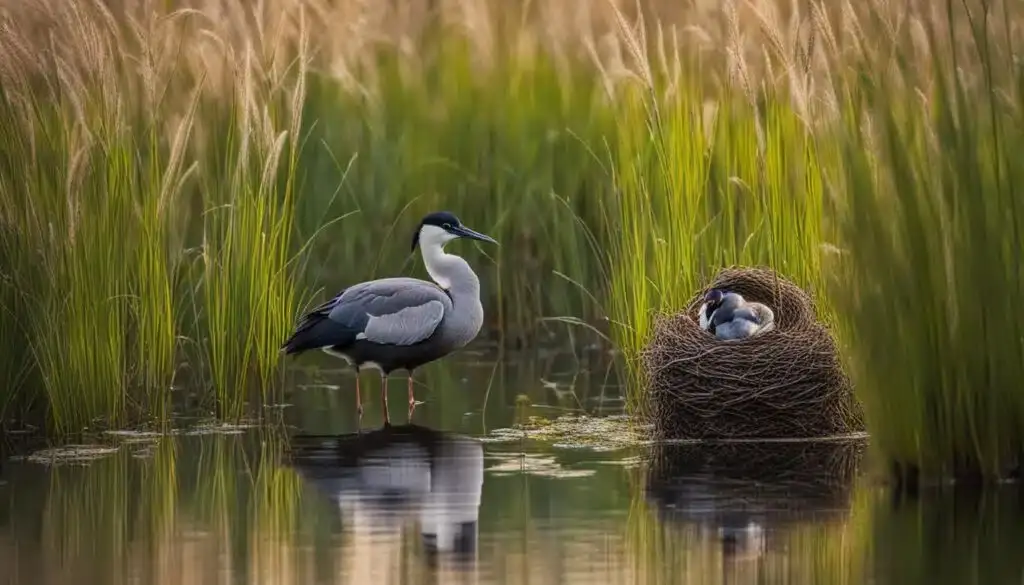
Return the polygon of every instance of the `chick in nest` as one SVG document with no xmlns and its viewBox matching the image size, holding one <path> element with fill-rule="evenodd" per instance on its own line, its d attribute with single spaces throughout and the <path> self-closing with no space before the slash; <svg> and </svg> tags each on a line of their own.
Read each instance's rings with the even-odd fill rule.
<svg viewBox="0 0 1024 585">
<path fill-rule="evenodd" d="M 769 307 L 761 303 L 747 301 L 738 293 L 711 288 L 705 295 L 705 301 L 699 309 L 699 324 L 702 329 L 711 333 L 719 339 L 726 340 L 744 339 L 770 331 L 774 328 L 774 313 Z"/>
</svg>

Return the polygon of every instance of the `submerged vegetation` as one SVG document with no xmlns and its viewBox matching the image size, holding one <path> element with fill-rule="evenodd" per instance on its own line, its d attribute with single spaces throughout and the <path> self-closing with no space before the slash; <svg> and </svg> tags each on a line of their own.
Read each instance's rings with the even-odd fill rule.
<svg viewBox="0 0 1024 585">
<path fill-rule="evenodd" d="M 489 333 L 506 341 L 534 344 L 539 330 L 568 315 L 611 336 L 633 367 L 659 313 L 676 310 L 721 267 L 733 264 L 768 265 L 814 293 L 841 339 L 877 450 L 896 465 L 997 475 L 1024 446 L 1023 324 L 1012 316 L 1024 293 L 1019 267 L 1022 168 L 1015 161 L 1024 115 L 1017 6 L 1003 0 L 849 4 L 763 1 L 670 11 L 667 3 L 597 3 L 582 11 L 574 3 L 412 2 L 397 8 L 348 2 L 186 2 L 171 12 L 164 2 L 44 1 L 0 3 L 0 328 L 7 342 L 0 363 L 0 406 L 5 417 L 42 412 L 55 432 L 163 417 L 176 387 L 197 385 L 222 416 L 239 417 L 251 396 L 266 398 L 282 368 L 277 347 L 302 310 L 344 284 L 387 274 L 423 274 L 407 245 L 408 232 L 421 212 L 447 208 L 503 244 L 490 256 L 469 245 L 459 249 L 482 274 Z"/>
</svg>

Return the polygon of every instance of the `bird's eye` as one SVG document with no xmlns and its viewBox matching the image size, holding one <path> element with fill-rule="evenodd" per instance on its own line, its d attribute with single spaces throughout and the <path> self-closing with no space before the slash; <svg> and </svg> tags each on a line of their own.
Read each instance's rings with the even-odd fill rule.
<svg viewBox="0 0 1024 585">
<path fill-rule="evenodd" d="M 444 223 L 442 226 L 444 229 L 449 230 L 452 228 L 451 224 L 449 223 Z"/>
</svg>

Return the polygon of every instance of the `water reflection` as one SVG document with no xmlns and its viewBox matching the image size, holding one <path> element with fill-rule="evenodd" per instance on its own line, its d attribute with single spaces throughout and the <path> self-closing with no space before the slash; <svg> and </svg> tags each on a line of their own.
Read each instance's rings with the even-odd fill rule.
<svg viewBox="0 0 1024 585">
<path fill-rule="evenodd" d="M 737 583 L 846 582 L 856 565 L 837 564 L 827 571 L 818 570 L 819 564 L 829 560 L 848 538 L 854 481 L 864 445 L 860 442 L 774 442 L 663 445 L 654 447 L 644 483 L 645 500 L 652 513 L 647 540 L 681 548 L 680 552 L 667 550 L 653 556 L 672 568 L 657 573 L 666 578 L 681 566 L 699 583 Z"/>
<path fill-rule="evenodd" d="M 292 463 L 304 479 L 339 508 L 343 526 L 348 526 L 359 540 L 382 542 L 400 542 L 405 529 L 417 523 L 423 554 L 428 565 L 435 568 L 440 560 L 452 560 L 459 564 L 471 565 L 476 561 L 479 513 L 484 474 L 483 446 L 476 440 L 411 424 L 385 427 L 378 430 L 332 437 L 295 437 L 292 442 Z"/>
<path fill-rule="evenodd" d="M 685 521 L 715 525 L 726 540 L 742 534 L 761 534 L 756 527 L 779 526 L 845 515 L 850 506 L 850 495 L 863 450 L 862 441 L 798 441 L 790 442 L 775 441 L 771 442 L 749 442 L 661 445 L 653 449 L 646 491 L 663 517 L 672 521 Z"/>
<path fill-rule="evenodd" d="M 627 447 L 628 441 L 563 441 L 572 426 L 557 422 L 558 439 L 545 439 L 539 434 L 495 441 L 479 415 L 487 404 L 489 429 L 513 427 L 519 381 L 503 393 L 450 392 L 439 386 L 422 422 L 361 433 L 338 434 L 330 417 L 345 410 L 310 410 L 290 417 L 317 421 L 311 428 L 227 430 L 216 425 L 185 428 L 175 435 L 109 436 L 100 448 L 61 462 L 33 457 L 0 463 L 0 585 L 177 585 L 209 583 L 342 585 L 469 582 L 484 585 L 719 583 L 724 584 L 852 584 L 1020 583 L 1024 568 L 1024 501 L 1017 485 L 971 497 L 952 489 L 923 490 L 918 501 L 892 500 L 888 491 L 858 476 L 863 443 L 784 443 Z M 607 420 L 586 429 L 614 435 L 617 422 Z M 328 428 L 330 436 L 296 436 Z M 532 411 L 540 417 L 558 411 L 552 407 Z"/>
<path fill-rule="evenodd" d="M 946 486 L 923 490 L 917 501 L 894 501 L 878 498 L 871 500 L 869 514 L 873 521 L 865 529 L 864 539 L 870 543 L 871 570 L 879 585 L 901 585 L 905 583 L 947 585 L 968 583 L 981 585 L 1024 583 L 1024 491 L 1020 485 L 1007 485 L 984 491 L 957 489 Z"/>
</svg>

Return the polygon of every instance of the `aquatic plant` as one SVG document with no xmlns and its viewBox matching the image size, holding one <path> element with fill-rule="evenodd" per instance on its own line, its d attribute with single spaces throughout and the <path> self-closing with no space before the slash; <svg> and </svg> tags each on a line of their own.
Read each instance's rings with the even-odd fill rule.
<svg viewBox="0 0 1024 585">
<path fill-rule="evenodd" d="M 209 172 L 203 175 L 201 191 L 205 207 L 202 245 L 203 341 L 220 414 L 239 417 L 253 375 L 263 400 L 279 359 L 280 342 L 288 335 L 298 303 L 298 263 L 293 260 L 293 234 L 300 177 L 299 160 L 302 143 L 302 112 L 305 101 L 306 50 L 301 48 L 294 60 L 295 72 L 287 76 L 273 73 L 289 69 L 276 63 L 256 64 L 257 54 L 247 53 L 232 65 L 237 99 L 222 114 L 216 104 L 206 119 L 218 120 L 222 135 L 211 140 L 221 142 L 208 151 Z"/>
<path fill-rule="evenodd" d="M 846 349 L 878 448 L 895 461 L 935 464 L 949 456 L 992 471 L 1023 443 L 1024 399 L 1013 390 L 1021 355 L 1019 326 L 994 325 L 1016 306 L 1022 285 L 1016 267 L 1019 168 L 1010 156 L 1019 142 L 1020 74 L 1013 66 L 1018 31 L 991 23 L 998 9 L 1009 24 L 1014 8 L 997 2 L 986 13 L 918 6 L 902 12 L 880 4 L 800 3 L 782 12 L 771 1 L 682 14 L 646 2 L 643 14 L 610 5 L 582 14 L 572 2 L 521 5 L 475 0 L 429 10 L 420 4 L 398 11 L 352 2 L 191 2 L 176 12 L 153 0 L 115 11 L 100 2 L 43 0 L 4 6 L 0 38 L 0 333 L 10 342 L 0 358 L 0 404 L 43 411 L 56 432 L 166 415 L 174 386 L 189 383 L 225 417 L 239 417 L 253 395 L 264 400 L 280 378 L 279 344 L 300 311 L 350 282 L 388 274 L 421 273 L 404 239 L 414 220 L 427 210 L 447 207 L 503 244 L 490 256 L 473 247 L 461 250 L 482 274 L 489 333 L 511 345 L 535 344 L 558 321 L 612 337 L 631 364 L 649 337 L 655 313 L 677 311 L 721 266 L 767 265 L 815 294 Z M 1000 293 L 990 302 L 978 303 L 977 282 Z M 633 408 L 644 404 L 640 386 L 629 391 Z"/>
<path fill-rule="evenodd" d="M 24 390 L 20 404 L 42 407 L 58 432 L 166 413 L 173 377 L 184 371 L 223 416 L 237 417 L 254 389 L 263 399 L 278 370 L 278 346 L 309 297 L 307 283 L 332 291 L 352 281 L 399 269 L 409 260 L 406 245 L 385 245 L 420 208 L 452 208 L 505 243 L 496 257 L 482 262 L 491 327 L 521 341 L 532 337 L 540 316 L 581 313 L 591 301 L 589 242 L 576 226 L 591 216 L 577 206 L 580 198 L 608 193 L 587 143 L 598 141 L 611 116 L 607 105 L 592 99 L 598 78 L 560 66 L 549 53 L 526 54 L 500 49 L 485 66 L 474 60 L 480 40 L 430 23 L 436 54 L 417 61 L 385 45 L 358 67 L 359 88 L 332 68 L 345 49 L 323 50 L 335 34 L 316 26 L 318 56 L 314 63 L 302 12 L 242 7 L 223 21 L 211 22 L 204 6 L 173 12 L 151 5 L 114 14 L 98 3 L 41 3 L 34 9 L 7 10 L 0 42 L 4 52 L 2 198 L 4 226 L 1 328 L 12 347 L 1 359 L 6 404 Z M 535 283 L 558 271 L 568 275 L 542 287 Z M 511 24 L 493 34 L 511 36 L 522 32 Z M 355 229 L 356 218 L 371 229 Z"/>
<path fill-rule="evenodd" d="M 352 282 L 402 273 L 427 278 L 418 258 L 410 254 L 409 239 L 419 217 L 438 208 L 454 210 L 464 222 L 498 239 L 500 247 L 489 251 L 468 243 L 454 244 L 480 275 L 489 331 L 513 342 L 533 342 L 541 317 L 594 314 L 591 296 L 600 277 L 590 241 L 577 222 L 594 227 L 599 220 L 596 204 L 611 193 L 600 160 L 589 151 L 613 128 L 610 107 L 598 99 L 599 79 L 582 71 L 560 69 L 548 54 L 518 55 L 500 43 L 487 67 L 473 62 L 478 47 L 461 35 L 448 31 L 430 38 L 431 53 L 412 62 L 396 50 L 385 47 L 366 75 L 374 84 L 364 89 L 371 94 L 353 93 L 322 71 L 312 71 L 306 111 L 310 143 L 324 146 L 305 150 L 300 164 L 309 179 L 299 201 L 300 231 L 311 235 L 325 219 L 349 215 L 321 229 L 312 245 L 309 281 L 328 294 Z M 515 30 L 493 33 L 512 36 Z"/>
<path fill-rule="evenodd" d="M 862 52 L 862 66 L 844 82 L 843 127 L 839 134 L 845 162 L 843 180 L 844 273 L 832 294 L 853 329 L 849 360 L 875 449 L 897 474 L 913 481 L 917 475 L 956 475 L 963 479 L 994 478 L 1006 473 L 1024 447 L 1024 396 L 1018 384 L 1024 377 L 1024 322 L 1015 315 L 1024 298 L 1024 277 L 1021 272 L 1024 169 L 1017 160 L 1024 141 L 1021 120 L 1024 113 L 1024 74 L 1019 66 L 1020 38 L 1010 27 L 1009 7 L 943 2 L 941 19 L 913 11 L 909 16 L 913 34 L 909 40 L 895 33 Z"/>
<path fill-rule="evenodd" d="M 691 297 L 720 268 L 736 264 L 768 266 L 816 293 L 822 289 L 821 246 L 832 239 L 824 219 L 823 165 L 812 129 L 793 104 L 795 97 L 775 86 L 752 87 L 741 62 L 740 83 L 703 87 L 700 62 L 683 60 L 676 47 L 667 46 L 665 36 L 650 42 L 644 35 L 622 27 L 636 67 L 633 84 L 625 84 L 618 99 L 616 141 L 611 148 L 617 196 L 607 210 L 609 239 L 607 257 L 612 284 L 607 289 L 616 338 L 633 365 L 631 372 L 640 372 L 635 360 L 649 340 L 656 314 L 682 311 Z M 634 407 L 643 407 L 641 380 L 635 379 L 629 399 Z"/>
<path fill-rule="evenodd" d="M 0 43 L 5 62 L 0 100 L 2 155 L 0 165 L 0 202 L 6 227 L 0 245 L 6 258 L 4 323 L 13 355 L 5 360 L 8 384 L 32 381 L 44 390 L 51 423 L 59 430 L 79 429 L 101 418 L 114 423 L 124 412 L 129 387 L 137 383 L 146 389 L 142 396 L 157 413 L 162 409 L 174 365 L 176 305 L 171 301 L 180 251 L 171 249 L 170 235 L 177 220 L 178 198 L 188 170 L 181 157 L 192 121 L 187 107 L 175 125 L 158 117 L 159 97 L 153 84 L 161 65 L 153 54 L 124 53 L 101 18 L 85 18 L 79 6 L 55 7 L 51 15 L 65 31 L 43 54 L 27 53 L 27 32 L 8 26 Z M 174 130 L 170 140 L 162 140 L 167 124 Z M 91 42 L 92 51 L 80 50 Z M 142 71 L 125 74 L 130 67 Z"/>
</svg>

